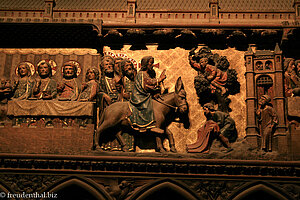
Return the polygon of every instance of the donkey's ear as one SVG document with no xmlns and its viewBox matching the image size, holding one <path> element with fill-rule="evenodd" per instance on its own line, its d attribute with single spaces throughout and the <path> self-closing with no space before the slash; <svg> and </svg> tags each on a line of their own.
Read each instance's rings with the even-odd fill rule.
<svg viewBox="0 0 300 200">
<path fill-rule="evenodd" d="M 183 88 L 183 84 L 181 78 L 182 77 L 179 77 L 176 82 L 175 88 L 175 92 L 177 93 Z"/>
</svg>

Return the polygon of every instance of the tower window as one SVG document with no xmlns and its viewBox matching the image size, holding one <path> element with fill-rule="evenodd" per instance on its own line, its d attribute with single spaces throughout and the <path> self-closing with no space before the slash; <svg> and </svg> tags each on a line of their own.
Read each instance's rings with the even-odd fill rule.
<svg viewBox="0 0 300 200">
<path fill-rule="evenodd" d="M 216 5 L 213 5 L 212 8 L 212 16 L 216 16 L 217 11 L 216 10 Z"/>
</svg>

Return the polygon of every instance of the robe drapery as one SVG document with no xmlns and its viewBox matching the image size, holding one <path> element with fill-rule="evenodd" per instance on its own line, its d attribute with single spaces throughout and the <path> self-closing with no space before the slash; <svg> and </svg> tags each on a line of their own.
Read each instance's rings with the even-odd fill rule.
<svg viewBox="0 0 300 200">
<path fill-rule="evenodd" d="M 210 119 L 205 122 L 204 126 L 203 126 L 198 130 L 197 141 L 193 144 L 187 145 L 187 150 L 188 152 L 199 153 L 208 153 L 210 149 L 212 143 L 214 139 L 215 139 L 221 134 L 227 138 L 228 138 L 229 142 L 233 142 L 236 141 L 237 137 L 237 132 L 234 120 L 226 113 L 218 111 L 215 111 Z"/>
<path fill-rule="evenodd" d="M 147 77 L 147 72 L 143 71 L 139 71 L 136 76 L 134 86 L 129 104 L 130 109 L 132 113 L 129 117 L 129 119 L 131 123 L 133 128 L 139 130 L 144 130 L 146 129 L 155 127 L 154 124 L 155 123 L 154 116 L 152 100 L 151 94 L 145 90 L 145 79 L 143 78 Z"/>
<path fill-rule="evenodd" d="M 58 89 L 57 87 L 58 93 L 58 99 L 61 100 L 65 100 L 74 101 L 78 99 L 79 91 L 79 85 L 75 79 L 75 78 L 71 79 L 63 79 L 61 85 L 60 83 Z"/>
<path fill-rule="evenodd" d="M 50 99 L 55 99 L 57 95 L 57 85 L 56 81 L 50 78 L 49 79 L 45 79 L 43 80 L 42 78 L 41 83 L 41 85 L 39 87 L 38 93 L 33 95 L 37 98 L 40 99 L 44 98 L 43 97 L 43 93 L 46 92 L 50 95 L 51 95 L 52 98 Z"/>
<path fill-rule="evenodd" d="M 205 122 L 205 123 L 197 132 L 197 139 L 195 143 L 188 145 L 187 146 L 187 152 L 194 153 L 208 153 L 210 149 L 212 142 L 216 136 L 214 135 L 217 134 L 219 131 L 219 127 L 216 122 L 212 121 L 213 120 L 209 120 Z"/>
<path fill-rule="evenodd" d="M 15 83 L 13 87 L 14 89 L 14 94 L 13 98 L 15 99 L 19 99 L 21 100 L 30 98 L 32 94 L 34 85 L 35 83 L 31 78 L 27 78 L 25 79 L 21 79 Z"/>
</svg>

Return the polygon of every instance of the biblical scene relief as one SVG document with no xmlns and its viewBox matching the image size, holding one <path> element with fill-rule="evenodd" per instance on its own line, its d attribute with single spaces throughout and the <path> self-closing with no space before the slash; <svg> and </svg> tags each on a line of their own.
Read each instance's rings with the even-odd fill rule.
<svg viewBox="0 0 300 200">
<path fill-rule="evenodd" d="M 143 79 L 140 78 L 141 82 L 150 87 L 147 92 L 151 93 L 153 105 L 160 104 L 160 100 L 165 100 L 166 94 L 176 93 L 176 83 L 179 76 L 182 82 L 189 114 L 188 115 L 190 124 L 189 129 L 185 129 L 186 125 L 183 121 L 175 117 L 174 122 L 163 131 L 166 135 L 159 138 L 149 140 L 149 134 L 147 134 L 147 128 L 153 132 L 157 128 L 154 123 L 152 127 L 151 109 L 145 116 L 151 117 L 146 121 L 144 121 L 144 127 L 139 126 L 136 121 L 132 125 L 136 131 L 135 143 L 138 144 L 137 152 L 150 152 L 142 146 L 145 141 L 150 141 L 158 147 L 160 140 L 164 140 L 163 149 L 172 152 L 184 153 L 189 152 L 189 146 L 197 141 L 199 131 L 206 122 L 211 120 L 205 117 L 203 106 L 208 102 L 212 106 L 213 111 L 224 116 L 220 122 L 215 122 L 216 126 L 221 129 L 223 133 L 227 132 L 224 137 L 219 131 L 206 138 L 209 142 L 206 151 L 193 151 L 198 153 L 203 152 L 208 153 L 213 142 L 212 151 L 222 152 L 222 155 L 233 150 L 232 143 L 238 140 L 240 145 L 245 135 L 245 122 L 246 118 L 245 114 L 246 110 L 245 102 L 245 80 L 244 75 L 245 71 L 244 64 L 243 52 L 232 49 L 213 51 L 206 47 L 201 46 L 191 51 L 186 50 L 179 48 L 167 50 L 157 50 L 157 46 L 147 46 L 149 50 L 137 51 L 130 51 L 126 45 L 121 51 L 112 50 L 107 47 L 104 50 L 105 55 L 109 55 L 113 57 L 125 57 L 139 62 L 136 66 L 138 73 Z M 202 74 L 201 68 L 195 70 L 195 65 L 199 64 L 202 57 L 208 60 L 211 71 L 204 71 Z M 131 112 L 138 113 L 139 109 L 134 106 L 136 99 L 135 95 L 132 95 L 133 99 L 129 101 Z M 149 70 L 150 76 L 146 67 L 149 62 L 151 63 L 153 70 Z M 228 126 L 227 119 L 232 122 L 229 129 L 234 131 L 227 131 Z M 207 94 L 199 92 L 199 84 Z M 206 82 L 210 84 L 202 86 L 201 83 Z M 131 122 L 134 114 L 128 117 Z M 210 72 L 213 75 L 207 80 Z M 218 139 L 214 143 L 212 138 Z M 138 115 L 134 120 L 139 120 Z M 141 145 L 140 137 L 143 140 Z M 157 151 L 161 151 L 159 147 Z M 223 142 L 220 138 L 223 137 Z M 158 129 L 156 135 L 160 130 Z"/>
<path fill-rule="evenodd" d="M 289 125 L 292 132 L 296 131 L 299 121 L 299 113 L 293 113 L 293 108 L 297 105 L 300 85 L 299 70 L 300 63 L 292 58 L 284 58 L 277 44 L 274 50 L 257 50 L 251 45 L 246 52 L 229 48 L 225 50 L 212 50 L 206 46 L 200 46 L 191 50 L 178 49 L 158 50 L 156 45 L 148 46 L 148 50 L 130 50 L 126 44 L 122 50 L 112 50 L 105 46 L 103 56 L 88 50 L 45 50 L 41 56 L 36 52 L 15 52 L 12 57 L 9 50 L 1 52 L 7 57 L 8 70 L 4 71 L 1 81 L 1 124 L 3 132 L 17 127 L 30 128 L 50 128 L 54 132 L 47 137 L 53 137 L 57 132 L 67 130 L 72 134 L 78 130 L 78 138 L 70 136 L 71 140 L 66 139 L 65 143 L 71 146 L 75 141 L 81 145 L 78 151 L 73 148 L 68 152 L 73 154 L 111 152 L 149 152 L 196 153 L 210 156 L 240 158 L 246 150 L 249 157 L 263 156 L 268 152 L 268 156 L 276 156 Z M 36 153 L 63 152 L 52 142 L 51 146 Z M 9 145 L 3 147 L 4 151 L 11 151 Z M 29 148 L 28 152 L 34 153 L 34 149 Z M 285 116 L 285 105 L 289 109 Z M 40 144 L 48 138 L 41 140 L 37 140 Z M 289 151 L 284 147 L 283 152 Z"/>
</svg>

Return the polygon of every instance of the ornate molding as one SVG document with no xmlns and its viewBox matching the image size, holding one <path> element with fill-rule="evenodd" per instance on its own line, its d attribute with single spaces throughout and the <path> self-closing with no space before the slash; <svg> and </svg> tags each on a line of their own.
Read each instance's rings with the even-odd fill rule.
<svg viewBox="0 0 300 200">
<path fill-rule="evenodd" d="M 24 192 L 26 193 L 41 192 L 61 178 L 63 177 L 61 176 L 47 175 L 38 175 L 18 174 L 7 174 L 5 175 L 0 175 L 0 179 L 8 185 L 15 192 L 20 194 Z"/>
<path fill-rule="evenodd" d="M 139 176 L 144 175 L 166 177 L 178 176 L 195 177 L 200 176 L 211 176 L 241 177 L 246 175 L 248 178 L 255 177 L 270 179 L 292 179 L 299 180 L 300 170 L 300 161 L 289 161 L 235 160 L 210 159 L 180 158 L 139 157 L 115 156 L 65 156 L 43 155 L 5 155 L 1 154 L 0 171 L 10 172 L 23 171 L 31 171 L 29 172 L 43 171 L 49 173 L 63 172 L 68 173 L 114 174 L 131 175 Z"/>
</svg>

